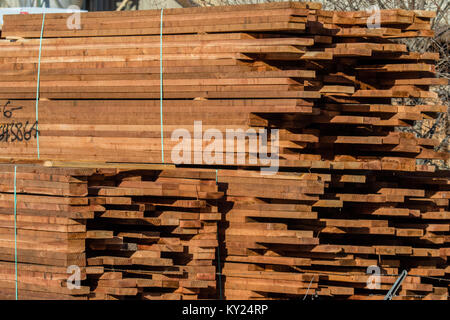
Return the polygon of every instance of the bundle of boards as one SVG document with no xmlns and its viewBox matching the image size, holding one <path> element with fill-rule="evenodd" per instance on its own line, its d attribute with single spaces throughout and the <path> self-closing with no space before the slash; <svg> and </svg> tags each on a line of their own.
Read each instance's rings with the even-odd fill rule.
<svg viewBox="0 0 450 320">
<path fill-rule="evenodd" d="M 349 299 L 382 299 L 404 269 L 409 272 L 396 299 L 447 299 L 450 269 L 448 265 L 450 220 L 449 200 L 450 196 L 449 172 L 415 172 L 338 169 L 312 169 L 307 172 L 285 172 L 264 176 L 254 170 L 222 170 L 189 168 L 131 169 L 99 168 L 95 169 L 46 167 L 40 164 L 3 164 L 1 168 L 0 211 L 1 224 L 0 241 L 0 297 L 14 300 L 16 289 L 20 299 L 202 299 L 223 297 L 227 299 L 283 299 L 309 297 Z M 369 268 L 378 268 L 379 279 L 372 288 L 369 281 L 373 271 Z M 74 290 L 72 274 L 79 267 L 80 286 Z"/>
<path fill-rule="evenodd" d="M 179 170 L 128 170 L 124 172 L 114 169 L 49 168 L 37 165 L 0 165 L 1 177 L 1 210 L 0 259 L 2 267 L 0 271 L 0 299 L 15 298 L 16 286 L 19 299 L 115 299 L 137 297 L 144 299 L 190 299 L 214 297 L 216 293 L 216 268 L 213 263 L 216 258 L 218 222 L 221 218 L 217 205 L 217 199 L 221 199 L 224 193 L 218 192 L 214 173 Z M 77 275 L 80 287 L 75 289 Z M 17 260 L 17 274 L 14 268 Z"/>
<path fill-rule="evenodd" d="M 16 282 L 19 298 L 92 299 L 296 299 L 308 297 L 323 299 L 382 299 L 404 269 L 408 272 L 396 299 L 448 299 L 450 240 L 450 171 L 438 171 L 429 161 L 449 161 L 449 153 L 440 151 L 441 142 L 396 129 L 413 125 L 415 120 L 432 120 L 447 110 L 430 87 L 447 83 L 434 75 L 439 54 L 412 52 L 397 39 L 433 36 L 430 22 L 435 13 L 422 11 L 381 10 L 380 28 L 368 27 L 369 12 L 325 12 L 318 3 L 276 2 L 268 4 L 127 12 L 82 12 L 80 29 L 67 30 L 66 14 L 5 16 L 0 45 L 0 150 L 2 159 L 18 163 L 14 180 L 14 165 L 1 165 L 1 228 L 1 297 L 14 299 Z M 75 291 L 67 289 L 67 268 L 73 264 L 81 268 L 81 286 Z M 181 140 L 188 143 L 181 164 L 173 158 Z M 245 134 L 243 149 L 234 144 L 236 136 L 225 133 Z M 264 172 L 270 154 L 272 172 Z M 14 207 L 18 221 L 14 228 Z M 36 103 L 37 80 L 40 94 Z"/>
<path fill-rule="evenodd" d="M 444 84 L 446 79 L 435 79 L 434 66 L 439 54 L 408 52 L 406 45 L 394 41 L 399 38 L 431 36 L 430 23 L 433 12 L 393 10 L 381 12 L 381 28 L 368 28 L 365 21 L 369 14 L 361 12 L 330 12 L 313 3 L 282 2 L 256 5 L 177 9 L 157 10 L 130 12 L 103 12 L 81 13 L 81 29 L 66 29 L 67 14 L 33 15 L 5 16 L 2 37 L 9 40 L 0 41 L 0 105 L 3 109 L 0 133 L 0 153 L 6 158 L 124 162 L 178 163 L 171 153 L 180 142 L 176 129 L 188 130 L 192 142 L 204 148 L 213 140 L 204 134 L 209 128 L 220 132 L 215 160 L 194 157 L 201 147 L 182 158 L 185 164 L 225 164 L 236 164 L 240 155 L 250 158 L 251 148 L 229 151 L 226 147 L 232 138 L 226 135 L 226 130 L 255 130 L 261 142 L 265 137 L 258 129 L 268 129 L 268 143 L 279 156 L 281 168 L 305 166 L 304 161 L 339 160 L 344 156 L 348 161 L 363 162 L 369 157 L 397 157 L 447 159 L 449 155 L 435 152 L 436 141 L 399 136 L 393 132 L 395 126 L 409 126 L 413 121 L 435 117 L 447 109 L 434 100 L 438 95 L 429 90 L 430 85 Z M 423 105 L 391 104 L 392 98 L 423 98 Z M 267 165 L 259 157 L 255 163 L 246 159 L 245 164 L 253 166 Z M 272 141 L 272 129 L 279 129 L 278 143 Z M 202 124 L 200 136 L 194 132 L 196 122 Z M 35 101 L 39 77 L 39 104 Z M 42 47 L 40 38 L 43 25 Z"/>
<path fill-rule="evenodd" d="M 448 299 L 450 278 L 450 268 L 448 261 L 450 250 L 449 171 L 436 173 L 369 171 L 341 169 L 322 170 L 314 169 L 306 173 L 283 173 L 263 178 L 256 172 L 235 172 L 231 177 L 219 170 L 219 184 L 226 188 L 223 212 L 225 222 L 220 230 L 223 248 L 222 269 L 225 297 L 229 299 L 383 299 L 404 269 L 408 272 L 396 299 Z"/>
</svg>

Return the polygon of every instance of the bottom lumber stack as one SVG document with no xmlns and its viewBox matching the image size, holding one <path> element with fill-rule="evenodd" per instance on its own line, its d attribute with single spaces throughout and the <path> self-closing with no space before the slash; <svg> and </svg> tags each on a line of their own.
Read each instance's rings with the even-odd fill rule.
<svg viewBox="0 0 450 320">
<path fill-rule="evenodd" d="M 81 299 L 104 300 L 145 299 L 300 299 L 382 299 L 404 269 L 408 272 L 395 299 L 449 299 L 450 270 L 448 259 L 450 252 L 450 175 L 449 171 L 431 172 L 429 167 L 417 166 L 414 171 L 353 167 L 348 168 L 343 164 L 321 162 L 309 168 L 263 176 L 257 170 L 181 168 L 162 166 L 158 169 L 56 168 L 33 164 L 0 164 L 0 299 Z"/>
<path fill-rule="evenodd" d="M 94 218 L 94 209 L 87 200 L 88 189 L 86 177 L 94 170 L 78 169 L 59 169 L 28 165 L 15 166 L 11 165 L 0 165 L 0 299 L 87 299 L 91 288 L 84 285 L 70 290 L 66 284 L 68 277 L 68 267 L 74 265 L 78 267 L 81 282 L 86 279 L 86 260 L 85 249 L 86 219 Z M 16 209 L 16 219 L 14 214 Z"/>
<path fill-rule="evenodd" d="M 183 299 L 214 298 L 216 294 L 216 256 L 218 225 L 221 215 L 218 211 L 218 201 L 223 195 L 217 188 L 214 171 L 205 172 L 193 170 L 141 170 L 49 168 L 38 165 L 0 165 L 0 299 L 17 299 L 32 299 Z M 74 282 L 75 270 L 79 271 L 78 276 L 79 283 Z"/>
<path fill-rule="evenodd" d="M 223 194 L 218 192 L 214 173 L 199 171 L 178 169 L 174 170 L 154 171 L 150 170 L 121 172 L 116 170 L 91 177 L 89 181 L 89 195 L 94 203 L 103 207 L 87 225 L 88 280 L 92 291 L 90 299 L 199 299 L 212 298 L 216 297 L 216 255 L 218 222 L 221 216 L 218 210 L 217 202 Z"/>
<path fill-rule="evenodd" d="M 224 295 L 226 299 L 260 299 L 297 297 L 306 294 L 309 283 L 312 288 L 317 288 L 317 277 L 315 283 L 310 274 L 296 271 L 297 268 L 311 265 L 311 260 L 305 249 L 319 244 L 319 240 L 311 229 L 298 227 L 303 220 L 314 221 L 318 215 L 313 210 L 311 203 L 317 202 L 323 194 L 325 185 L 317 175 L 286 173 L 278 173 L 274 175 L 261 176 L 258 171 L 233 171 L 219 170 L 218 181 L 227 196 L 223 209 L 225 220 L 221 235 L 225 245 L 223 249 L 225 262 L 222 271 L 224 278 Z"/>
<path fill-rule="evenodd" d="M 227 173 L 219 171 L 220 187 L 225 190 L 227 204 L 223 210 L 226 221 L 222 229 L 224 248 L 222 273 L 225 285 L 224 294 L 226 299 L 287 299 L 291 298 L 326 299 L 383 299 L 403 270 L 409 272 L 395 299 L 448 299 L 450 279 L 450 269 L 448 262 L 450 251 L 449 172 L 417 172 L 329 170 L 323 172 L 283 173 L 268 177 L 256 176 L 251 170 L 246 176 L 253 176 L 254 189 L 245 189 L 236 178 L 226 177 Z"/>
</svg>

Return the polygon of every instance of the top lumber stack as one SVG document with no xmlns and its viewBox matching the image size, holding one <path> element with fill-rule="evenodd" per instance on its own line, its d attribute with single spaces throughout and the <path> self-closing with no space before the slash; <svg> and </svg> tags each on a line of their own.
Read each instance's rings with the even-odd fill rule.
<svg viewBox="0 0 450 320">
<path fill-rule="evenodd" d="M 343 161 L 353 168 L 367 169 L 369 157 L 373 168 L 394 167 L 389 164 L 396 162 L 398 171 L 414 167 L 415 159 L 447 159 L 449 155 L 433 151 L 438 141 L 413 137 L 393 131 L 395 126 L 410 126 L 414 120 L 433 118 L 447 109 L 436 101 L 437 96 L 429 86 L 443 84 L 444 80 L 435 78 L 434 64 L 438 54 L 409 52 L 406 46 L 390 40 L 405 37 L 431 36 L 430 23 L 433 13 L 420 11 L 391 10 L 381 11 L 381 28 L 373 29 L 366 26 L 368 14 L 364 12 L 333 12 L 321 10 L 320 4 L 282 2 L 254 5 L 177 9 L 159 10 L 128 12 L 103 12 L 81 13 L 81 29 L 68 30 L 66 23 L 70 14 L 48 14 L 45 18 L 40 69 L 39 107 L 36 115 L 36 94 L 42 15 L 6 16 L 2 36 L 7 40 L 0 41 L 0 105 L 3 109 L 0 150 L 4 158 L 36 160 L 39 136 L 40 160 L 78 160 L 120 162 L 160 163 L 164 152 L 166 162 L 172 163 L 171 151 L 179 141 L 170 137 L 176 129 L 187 129 L 193 137 L 195 121 L 202 121 L 202 131 L 213 128 L 225 133 L 227 129 L 279 129 L 280 167 L 328 167 Z M 392 105 L 392 98 L 425 98 L 423 105 Z M 195 162 L 195 149 L 190 164 L 210 164 L 203 159 Z M 203 148 L 209 143 L 210 139 L 202 139 Z M 225 151 L 226 138 L 221 141 Z"/>
</svg>

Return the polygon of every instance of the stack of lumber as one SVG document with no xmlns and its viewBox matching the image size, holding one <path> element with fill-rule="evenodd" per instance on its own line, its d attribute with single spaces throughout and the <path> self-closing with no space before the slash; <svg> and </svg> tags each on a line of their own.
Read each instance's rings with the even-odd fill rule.
<svg viewBox="0 0 450 320">
<path fill-rule="evenodd" d="M 301 248 L 307 248 L 319 244 L 319 239 L 315 236 L 313 231 L 306 228 L 296 228 L 303 221 L 314 221 L 319 216 L 312 209 L 311 203 L 320 202 L 320 196 L 324 194 L 324 183 L 317 175 L 309 174 L 280 173 L 268 176 L 261 176 L 259 172 L 240 170 L 219 170 L 218 175 L 218 180 L 220 187 L 226 190 L 226 200 L 223 211 L 225 223 L 221 229 L 224 246 L 224 265 L 221 272 L 225 276 L 224 287 L 224 295 L 226 299 L 270 298 L 272 294 L 296 295 L 305 294 L 312 277 L 307 273 L 296 272 L 293 268 L 311 265 L 311 259 L 306 255 L 299 255 Z M 312 287 L 317 287 L 317 281 Z"/>
<path fill-rule="evenodd" d="M 214 171 L 204 171 L 183 169 L 169 170 L 141 170 L 50 168 L 39 165 L 18 165 L 14 180 L 14 165 L 1 165 L 1 205 L 0 262 L 2 266 L 0 274 L 0 297 L 14 300 L 17 280 L 18 299 L 123 299 L 127 298 L 154 299 L 186 299 L 209 298 L 216 296 L 216 249 L 218 245 L 218 222 L 221 218 L 218 208 L 218 200 L 224 195 L 217 190 Z M 69 266 L 77 266 L 80 271 L 81 288 L 77 289 L 68 288 L 67 282 L 71 274 Z M 16 181 L 16 228 L 14 221 L 14 181 Z M 15 268 L 17 258 L 17 277 Z"/>
<path fill-rule="evenodd" d="M 192 132 L 194 121 L 202 121 L 204 130 L 212 127 L 221 130 L 247 127 L 249 112 L 284 112 L 314 114 L 311 99 L 321 97 L 319 92 L 305 90 L 305 79 L 313 79 L 315 71 L 302 65 L 283 70 L 267 62 L 276 59 L 331 59 L 331 55 L 320 52 L 306 53 L 306 48 L 314 44 L 314 37 L 281 38 L 277 35 L 261 38 L 259 33 L 249 34 L 244 32 L 277 32 L 304 30 L 309 12 L 316 12 L 318 4 L 290 3 L 277 3 L 258 6 L 234 6 L 223 8 L 170 9 L 164 11 L 161 40 L 161 14 L 160 10 L 111 13 L 89 13 L 81 15 L 81 30 L 66 30 L 66 20 L 69 15 L 50 14 L 46 16 L 42 46 L 39 116 L 40 159 L 87 160 L 131 162 L 160 162 L 162 157 L 161 130 L 164 137 L 166 160 L 177 141 L 171 141 L 171 134 L 175 129 L 184 128 Z M 36 72 L 40 33 L 33 32 L 42 26 L 42 15 L 30 15 L 31 19 L 6 16 L 2 36 L 6 38 L 24 38 L 15 42 L 4 41 L 0 47 L 0 58 L 3 77 L 0 88 L 1 103 L 6 104 L 11 98 L 11 105 L 23 108 L 14 112 L 13 119 L 17 122 L 35 124 L 36 116 L 33 101 L 23 100 L 36 98 Z M 34 130 L 25 143 L 10 139 L 1 149 L 3 157 L 36 158 L 37 141 Z M 160 117 L 160 67 L 161 63 L 163 86 L 163 126 Z"/>
<path fill-rule="evenodd" d="M 307 161 L 333 158 L 360 152 L 347 146 L 358 143 L 364 153 L 382 152 L 384 156 L 399 156 L 405 153 L 421 158 L 427 157 L 440 158 L 445 156 L 433 152 L 434 141 L 412 139 L 406 142 L 391 134 L 395 126 L 409 126 L 413 120 L 433 117 L 446 108 L 431 102 L 420 107 L 405 105 L 391 106 L 391 98 L 413 97 L 436 98 L 428 86 L 443 83 L 434 77 L 434 62 L 438 58 L 437 54 L 408 52 L 406 46 L 393 42 L 392 37 L 428 36 L 432 14 L 428 12 L 382 11 L 381 29 L 370 29 L 360 22 L 365 19 L 362 12 L 341 13 L 322 11 L 319 4 L 282 2 L 268 4 L 206 8 L 172 9 L 164 11 L 162 33 L 160 28 L 161 14 L 160 10 L 107 13 L 103 12 L 81 13 L 81 30 L 67 30 L 65 14 L 47 14 L 44 26 L 40 72 L 40 100 L 37 115 L 35 100 L 42 15 L 6 16 L 2 37 L 20 39 L 16 41 L 3 40 L 0 44 L 0 104 L 7 111 L 0 129 L 2 157 L 36 159 L 39 140 L 40 159 L 81 160 L 124 162 L 161 162 L 163 151 L 165 162 L 173 162 L 171 151 L 179 141 L 171 135 L 177 129 L 186 129 L 194 137 L 194 121 L 201 121 L 203 132 L 214 127 L 225 135 L 226 129 L 275 128 L 280 130 L 280 167 L 310 166 Z M 193 151 L 190 163 L 210 164 L 203 159 L 197 160 Z M 361 153 L 354 162 L 365 162 Z M 209 141 L 202 141 L 204 149 Z M 224 151 L 227 140 L 222 140 Z M 162 109 L 160 79 L 162 83 Z"/>
<path fill-rule="evenodd" d="M 84 177 L 95 170 L 89 169 L 71 169 L 38 167 L 31 165 L 21 165 L 17 167 L 16 179 L 14 171 L 16 166 L 1 164 L 0 169 L 0 291 L 0 299 L 15 299 L 16 285 L 19 299 L 87 299 L 90 289 L 86 285 L 70 290 L 67 286 L 66 281 L 72 273 L 68 267 L 74 265 L 80 268 L 80 280 L 86 280 L 86 259 L 85 246 L 86 220 L 94 217 L 95 206 L 89 204 L 87 197 L 88 191 L 87 181 Z M 16 209 L 16 224 L 14 214 L 14 207 L 15 199 L 17 204 Z M 14 196 L 14 187 L 16 183 L 16 200 Z"/>
<path fill-rule="evenodd" d="M 87 265 L 92 268 L 92 273 L 87 274 L 91 291 L 90 299 L 186 299 L 211 298 L 216 296 L 216 249 L 218 245 L 218 222 L 221 218 L 216 202 L 224 193 L 218 192 L 214 173 L 180 169 L 157 171 L 148 170 L 119 172 L 114 169 L 89 178 L 89 195 L 95 203 L 104 207 L 104 211 L 96 213 L 96 217 L 87 223 Z"/>
<path fill-rule="evenodd" d="M 450 220 L 449 200 L 450 194 L 450 172 L 428 173 L 401 173 L 372 171 L 332 170 L 327 171 L 313 170 L 303 173 L 279 173 L 275 176 L 262 177 L 256 172 L 224 172 L 220 169 L 218 177 L 221 188 L 230 190 L 226 195 L 227 206 L 223 210 L 226 222 L 222 228 L 224 241 L 223 270 L 226 299 L 282 299 L 303 297 L 308 294 L 313 297 L 340 299 L 382 299 L 403 270 L 409 271 L 397 299 L 448 299 L 450 276 L 450 269 L 448 265 Z M 371 266 L 379 267 L 380 280 L 377 288 L 368 287 L 372 275 Z M 245 189 L 245 181 L 253 181 L 254 187 L 249 191 Z"/>
<path fill-rule="evenodd" d="M 0 43 L 0 150 L 2 159 L 26 162 L 39 158 L 47 164 L 72 169 L 23 166 L 36 173 L 32 191 L 20 190 L 23 202 L 64 211 L 64 221 L 47 220 L 46 228 L 76 224 L 85 234 L 73 237 L 68 231 L 56 236 L 76 241 L 61 249 L 61 257 L 70 257 L 71 249 L 83 255 L 83 291 L 60 293 L 68 298 L 111 299 L 180 299 L 217 298 L 222 294 L 227 299 L 285 299 L 309 296 L 327 299 L 381 299 L 404 269 L 409 272 L 396 299 L 449 299 L 450 173 L 417 163 L 421 159 L 449 161 L 449 152 L 436 152 L 439 140 L 421 139 L 396 127 L 411 127 L 416 120 L 434 119 L 447 110 L 431 87 L 447 83 L 434 75 L 438 54 L 412 52 L 396 39 L 431 36 L 432 11 L 381 10 L 380 28 L 367 27 L 368 12 L 331 12 L 314 3 L 277 2 L 253 5 L 126 12 L 81 13 L 81 30 L 68 30 L 66 24 L 67 14 L 47 14 L 41 48 L 39 107 L 35 107 L 42 15 L 6 16 Z M 279 158 L 279 171 L 271 175 L 261 175 L 260 168 L 268 165 L 264 158 L 249 161 L 262 152 L 251 145 L 250 137 L 257 137 L 260 143 L 266 139 L 271 155 Z M 180 139 L 172 134 L 178 129 L 186 130 L 193 139 L 188 159 L 181 167 L 171 156 Z M 225 147 L 236 138 L 225 135 L 228 129 L 240 130 L 249 136 L 245 151 Z M 208 162 L 201 152 L 214 143 L 203 134 L 210 128 L 223 134 L 215 139 L 215 162 Z M 10 164 L 4 194 L 5 216 L 11 218 L 13 202 Z M 3 263 L 8 266 L 5 280 L 14 280 L 14 246 L 9 242 Z M 380 286 L 374 289 L 367 287 L 372 266 L 380 267 Z M 29 260 L 30 275 L 40 276 L 40 263 Z M 171 168 L 143 169 L 147 163 L 177 164 Z M 57 182 L 64 182 L 45 194 L 37 185 Z M 49 259 L 59 285 L 62 278 L 58 263 Z M 14 281 L 3 290 L 6 297 L 14 298 Z M 51 245 L 46 238 L 56 237 L 45 234 L 35 244 Z M 8 222 L 5 240 L 11 241 L 11 219 Z M 136 169 L 122 169 L 125 162 Z"/>
<path fill-rule="evenodd" d="M 18 165 L 16 178 L 17 198 L 17 232 L 18 292 L 21 299 L 74 299 L 182 299 L 217 298 L 222 289 L 225 299 L 281 299 L 299 297 L 309 294 L 324 298 L 381 299 L 403 269 L 409 271 L 399 298 L 448 299 L 449 264 L 449 173 L 411 173 L 350 170 L 323 170 L 313 169 L 308 172 L 281 172 L 275 175 L 261 176 L 258 170 L 218 170 L 216 183 L 216 170 L 204 169 L 124 170 L 115 169 L 47 168 L 40 165 Z M 1 235 L 2 297 L 13 299 L 15 290 L 14 193 L 14 165 L 2 165 L 2 231 Z M 67 288 L 67 266 L 80 266 L 82 286 L 74 291 Z M 369 266 L 380 266 L 380 287 L 375 290 L 367 287 Z M 217 288 L 218 279 L 223 280 L 224 287 Z M 221 270 L 220 279 L 215 274 Z"/>
</svg>

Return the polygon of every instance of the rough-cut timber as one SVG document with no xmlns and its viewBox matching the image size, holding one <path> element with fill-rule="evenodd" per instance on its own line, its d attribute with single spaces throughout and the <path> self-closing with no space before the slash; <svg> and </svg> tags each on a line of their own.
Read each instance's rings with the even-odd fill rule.
<svg viewBox="0 0 450 320">
<path fill-rule="evenodd" d="M 37 155 L 37 134 L 39 130 L 40 159 L 127 162 L 161 162 L 163 149 L 165 162 L 173 163 L 172 150 L 180 141 L 171 135 L 178 128 L 186 129 L 194 137 L 194 121 L 201 121 L 203 132 L 213 127 L 224 133 L 227 129 L 280 129 L 279 143 L 272 147 L 279 150 L 281 167 L 301 167 L 305 161 L 340 160 L 342 156 L 354 162 L 367 162 L 367 156 L 396 158 L 405 167 L 405 158 L 448 159 L 448 154 L 433 152 L 437 141 L 416 138 L 393 132 L 394 126 L 409 126 L 413 121 L 434 117 L 446 109 L 435 100 L 436 94 L 429 90 L 430 86 L 446 83 L 434 77 L 434 63 L 438 58 L 438 54 L 409 52 L 405 46 L 392 40 L 401 37 L 430 36 L 430 13 L 395 10 L 382 12 L 381 29 L 370 29 L 362 22 L 366 18 L 362 12 L 343 13 L 324 11 L 316 4 L 282 2 L 250 6 L 236 6 L 217 8 L 172 9 L 164 11 L 162 45 L 160 49 L 160 11 L 100 13 L 81 13 L 81 30 L 67 30 L 65 14 L 51 14 L 46 17 L 43 34 L 38 118 L 35 105 L 41 15 L 6 16 L 2 35 L 6 38 L 21 37 L 18 41 L 3 40 L 0 44 L 0 105 L 10 111 L 2 118 L 0 150 L 4 158 L 36 159 Z M 422 106 L 392 105 L 391 98 L 424 98 L 428 102 Z M 184 162 L 210 164 L 204 159 L 195 159 L 195 150 Z M 228 139 L 224 136 L 217 157 L 223 159 Z M 160 112 L 161 75 L 163 83 L 162 124 Z M 237 163 L 239 155 L 234 155 L 227 164 Z M 264 165 L 259 159 L 255 164 L 247 160 L 248 165 Z M 251 151 L 248 147 L 243 157 L 249 158 Z M 261 141 L 264 137 L 256 130 L 255 134 Z M 203 139 L 203 149 L 210 139 Z"/>
<path fill-rule="evenodd" d="M 20 299 L 117 299 L 135 297 L 143 299 L 191 299 L 216 297 L 216 249 L 218 245 L 218 222 L 221 218 L 218 208 L 218 201 L 224 194 L 217 189 L 214 172 L 175 170 L 140 170 L 49 168 L 37 165 L 18 165 L 16 169 L 16 230 L 14 226 L 14 165 L 0 165 L 0 266 L 0 297 L 15 299 L 15 229 L 17 233 L 18 290 Z M 79 266 L 83 285 L 80 289 L 70 290 L 66 282 L 73 271 L 68 266 Z"/>
<path fill-rule="evenodd" d="M 322 298 L 381 299 L 403 269 L 409 272 L 400 292 L 400 299 L 447 299 L 449 275 L 449 173 L 402 173 L 336 169 L 323 171 L 312 168 L 309 172 L 282 172 L 269 176 L 261 176 L 259 171 L 195 169 L 140 170 L 59 168 L 20 164 L 16 165 L 18 290 L 20 299 L 175 299 L 218 298 L 221 289 L 226 299 L 261 299 L 298 298 L 308 293 Z M 1 165 L 0 230 L 1 297 L 15 299 L 14 191 L 14 165 Z M 80 267 L 82 287 L 76 290 L 67 289 L 68 269 L 72 264 Z M 381 275 L 379 288 L 369 289 L 366 284 L 370 276 L 366 269 L 371 266 L 379 266 Z"/>
<path fill-rule="evenodd" d="M 228 299 L 300 299 L 306 295 L 323 299 L 382 299 L 403 270 L 409 272 L 395 299 L 448 299 L 450 278 L 448 259 L 450 252 L 450 171 L 436 171 L 434 166 L 419 164 L 419 160 L 449 161 L 449 152 L 436 152 L 439 141 L 396 130 L 412 126 L 415 120 L 431 119 L 448 110 L 431 87 L 448 83 L 434 76 L 438 54 L 412 52 L 396 39 L 432 36 L 430 11 L 381 10 L 381 28 L 367 28 L 368 12 L 330 12 L 315 3 L 277 2 L 268 4 L 164 10 L 162 26 L 160 11 L 110 12 L 81 13 L 81 30 L 67 30 L 65 14 L 47 14 L 43 32 L 38 115 L 35 101 L 42 15 L 5 16 L 0 45 L 0 159 L 17 165 L 17 174 L 14 180 L 14 164 L 0 164 L 0 298 L 15 299 L 16 277 L 20 299 L 200 299 L 224 297 Z M 182 164 L 175 162 L 172 152 L 183 140 L 171 136 L 178 128 L 192 136 L 191 153 L 186 155 Z M 262 176 L 261 168 L 269 166 L 258 148 L 266 141 L 271 159 L 279 159 L 277 173 Z M 67 289 L 67 266 L 79 265 L 82 285 L 75 291 Z M 225 147 L 236 139 L 225 134 L 230 128 L 248 133 L 244 151 Z M 214 139 L 214 161 L 207 160 L 203 152 L 213 145 L 211 136 L 203 135 L 209 128 L 223 133 Z M 379 267 L 380 282 L 371 287 L 373 267 Z M 14 182 L 17 188 L 17 224 L 14 228 Z M 419 105 L 406 98 L 420 98 Z M 18 275 L 13 261 L 18 260 Z"/>
</svg>

